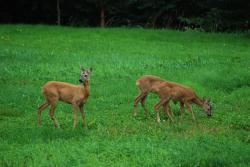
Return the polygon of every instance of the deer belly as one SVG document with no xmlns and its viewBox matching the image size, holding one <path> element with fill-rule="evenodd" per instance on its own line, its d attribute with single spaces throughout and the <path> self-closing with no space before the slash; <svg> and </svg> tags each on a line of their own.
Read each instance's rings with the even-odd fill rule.
<svg viewBox="0 0 250 167">
<path fill-rule="evenodd" d="M 67 91 L 64 90 L 63 92 L 63 90 L 59 92 L 59 100 L 64 102 L 67 103 L 71 104 L 73 100 L 74 96 L 75 95 L 71 92 Z"/>
<path fill-rule="evenodd" d="M 61 95 L 59 99 L 61 101 L 65 102 L 69 104 L 71 104 L 73 100 L 73 95 L 71 94 L 63 94 L 65 95 Z"/>
</svg>

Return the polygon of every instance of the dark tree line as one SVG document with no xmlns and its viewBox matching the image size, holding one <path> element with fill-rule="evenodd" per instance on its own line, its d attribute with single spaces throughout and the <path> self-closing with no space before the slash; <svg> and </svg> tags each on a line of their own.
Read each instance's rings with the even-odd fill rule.
<svg viewBox="0 0 250 167">
<path fill-rule="evenodd" d="M 206 31 L 237 31 L 248 30 L 250 27 L 250 0 L 16 0 L 0 1 L 0 23 L 19 23 L 42 24 L 52 24 L 76 26 L 90 26 L 113 27 L 124 26 L 133 27 L 137 26 L 151 28 L 168 28 L 166 27 L 181 29 L 190 28 L 194 28 Z"/>
</svg>

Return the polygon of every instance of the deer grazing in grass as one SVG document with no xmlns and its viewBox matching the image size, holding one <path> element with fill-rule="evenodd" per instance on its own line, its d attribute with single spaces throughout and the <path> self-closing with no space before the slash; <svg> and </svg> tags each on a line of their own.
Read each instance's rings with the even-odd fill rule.
<svg viewBox="0 0 250 167">
<path fill-rule="evenodd" d="M 88 79 L 92 71 L 92 67 L 86 70 L 85 71 L 81 65 L 81 69 L 80 80 L 79 78 L 80 85 L 75 85 L 63 82 L 53 81 L 48 82 L 43 86 L 42 90 L 46 100 L 38 109 L 38 126 L 42 125 L 41 124 L 41 117 L 42 111 L 44 111 L 50 105 L 50 109 L 49 114 L 54 123 L 55 127 L 58 128 L 59 124 L 56 118 L 55 117 L 55 111 L 58 100 L 72 105 L 73 114 L 74 116 L 74 120 L 73 127 L 75 128 L 77 125 L 77 109 L 79 108 L 80 111 L 82 116 L 83 126 L 85 127 L 87 126 L 86 119 L 86 115 L 83 109 L 86 102 L 90 94 L 90 84 Z"/>
<path fill-rule="evenodd" d="M 180 102 L 181 109 L 181 116 L 183 115 L 184 111 L 184 105 L 186 105 L 188 109 L 189 112 L 192 113 L 192 117 L 195 122 L 195 117 L 192 109 L 191 104 L 194 103 L 203 108 L 204 112 L 208 115 L 206 116 L 212 116 L 212 109 L 211 105 L 210 100 L 201 99 L 201 98 L 197 96 L 195 92 L 189 87 L 173 82 L 170 82 L 168 81 L 159 85 L 159 89 L 156 92 L 161 100 L 154 106 L 154 108 L 157 113 L 157 122 L 160 122 L 159 109 L 162 105 L 164 109 L 164 110 L 168 115 L 171 120 L 173 121 L 172 115 L 173 115 L 171 111 L 170 110 L 169 104 L 170 100 L 174 101 L 176 104 L 176 102 Z"/>
<path fill-rule="evenodd" d="M 174 101 L 175 102 L 180 102 L 181 110 L 181 116 L 183 115 L 184 111 L 184 105 L 188 106 L 188 111 L 192 113 L 193 120 L 195 120 L 195 117 L 190 104 L 194 103 L 203 108 L 205 112 L 206 112 L 208 116 L 211 116 L 211 112 L 212 108 L 210 102 L 210 100 L 204 100 L 198 97 L 194 91 L 190 88 L 180 84 L 173 82 L 166 81 L 154 76 L 144 76 L 142 77 L 136 81 L 136 84 L 139 88 L 141 92 L 139 96 L 135 99 L 134 108 L 134 112 L 136 116 L 136 114 L 135 109 L 140 101 L 145 111 L 145 113 L 148 112 L 144 105 L 146 97 L 149 92 L 153 92 L 157 94 L 159 96 L 160 100 L 154 107 L 155 110 L 157 115 L 157 122 L 160 122 L 160 118 L 159 109 L 162 105 L 164 110 L 167 114 L 172 122 L 173 122 L 172 113 L 170 110 L 169 104 L 170 100 Z"/>
<path fill-rule="evenodd" d="M 156 91 L 161 83 L 165 82 L 166 81 L 156 76 L 148 75 L 147 75 L 140 77 L 136 82 L 136 86 L 137 86 L 140 92 L 140 94 L 135 98 L 134 102 L 134 106 L 133 113 L 135 117 L 137 114 L 136 109 L 140 101 L 144 111 L 146 116 L 147 114 L 148 116 L 148 110 L 145 105 L 146 97 L 147 99 L 148 94 L 152 92 L 156 93 Z"/>
</svg>

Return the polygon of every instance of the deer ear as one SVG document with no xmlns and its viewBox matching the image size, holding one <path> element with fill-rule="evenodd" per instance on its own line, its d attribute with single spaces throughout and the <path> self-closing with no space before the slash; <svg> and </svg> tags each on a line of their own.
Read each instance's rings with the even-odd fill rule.
<svg viewBox="0 0 250 167">
<path fill-rule="evenodd" d="M 81 71 L 85 71 L 85 70 L 81 64 L 80 67 Z"/>
<path fill-rule="evenodd" d="M 208 102 L 211 102 L 211 98 L 209 96 L 208 98 Z"/>
</svg>

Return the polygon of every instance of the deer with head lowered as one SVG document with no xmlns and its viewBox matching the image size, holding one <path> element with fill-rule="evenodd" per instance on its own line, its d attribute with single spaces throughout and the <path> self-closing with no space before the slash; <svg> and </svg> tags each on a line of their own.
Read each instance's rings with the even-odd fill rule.
<svg viewBox="0 0 250 167">
<path fill-rule="evenodd" d="M 42 125 L 41 124 L 41 115 L 44 110 L 48 107 L 50 106 L 50 109 L 49 114 L 54 123 L 54 125 L 57 129 L 59 126 L 59 124 L 55 116 L 55 111 L 58 101 L 61 101 L 72 105 L 72 108 L 74 120 L 73 127 L 75 128 L 77 125 L 77 109 L 79 108 L 80 111 L 82 116 L 83 126 L 85 127 L 87 126 L 86 119 L 86 115 L 83 109 L 86 102 L 90 94 L 90 84 L 89 79 L 88 79 L 92 71 L 92 67 L 86 70 L 81 66 L 81 70 L 80 79 L 79 78 L 80 85 L 75 85 L 63 82 L 55 81 L 50 81 L 45 84 L 42 89 L 45 98 L 45 102 L 38 108 L 38 126 Z"/>
<path fill-rule="evenodd" d="M 200 107 L 203 108 L 204 111 L 209 117 L 212 116 L 212 107 L 210 101 L 210 99 L 202 99 L 198 96 L 196 94 L 191 88 L 174 82 L 167 81 L 159 85 L 158 90 L 157 88 L 156 92 L 161 100 L 154 106 L 154 108 L 157 113 L 157 122 L 160 122 L 159 109 L 162 105 L 164 110 L 168 115 L 169 117 L 173 122 L 172 114 L 173 115 L 171 111 L 170 110 L 169 104 L 170 100 L 174 101 L 176 104 L 176 102 L 180 102 L 181 109 L 181 116 L 183 115 L 184 111 L 184 105 L 186 105 L 188 109 L 189 112 L 192 113 L 192 117 L 195 122 L 195 118 L 191 105 L 192 103 L 196 104 Z"/>
<path fill-rule="evenodd" d="M 204 109 L 208 116 L 211 116 L 211 112 L 212 108 L 210 102 L 210 100 L 204 100 L 198 97 L 194 91 L 190 88 L 183 85 L 177 83 L 164 80 L 158 77 L 152 76 L 146 75 L 148 76 L 143 76 L 136 81 L 136 84 L 140 90 L 140 95 L 135 99 L 134 104 L 134 115 L 136 115 L 136 111 L 135 110 L 138 105 L 140 101 L 142 105 L 146 114 L 148 113 L 148 111 L 145 107 L 145 102 L 147 95 L 151 92 L 155 93 L 159 96 L 160 100 L 154 107 L 155 110 L 157 115 L 157 122 L 160 122 L 160 118 L 159 109 L 162 105 L 165 112 L 166 112 L 172 122 L 173 120 L 172 115 L 173 115 L 171 111 L 170 110 L 169 104 L 170 100 L 174 101 L 175 102 L 180 102 L 181 110 L 181 116 L 183 115 L 184 111 L 184 105 L 188 106 L 188 111 L 192 113 L 193 119 L 195 121 L 195 117 L 191 107 L 191 103 L 194 103 L 198 105 Z"/>
<path fill-rule="evenodd" d="M 135 98 L 134 102 L 134 106 L 133 113 L 135 117 L 137 114 L 136 109 L 139 103 L 140 102 L 143 108 L 146 116 L 147 114 L 148 116 L 148 110 L 145 105 L 146 97 L 147 99 L 148 94 L 152 92 L 156 93 L 156 91 L 161 83 L 165 82 L 166 81 L 162 79 L 159 77 L 150 75 L 146 75 L 141 77 L 136 81 L 136 86 L 137 86 L 140 92 L 140 94 Z"/>
</svg>

